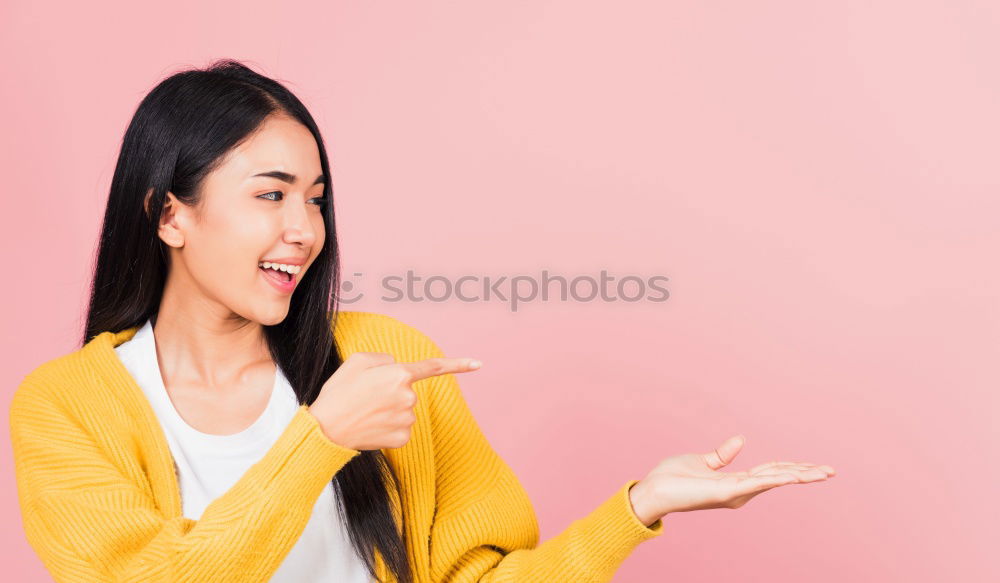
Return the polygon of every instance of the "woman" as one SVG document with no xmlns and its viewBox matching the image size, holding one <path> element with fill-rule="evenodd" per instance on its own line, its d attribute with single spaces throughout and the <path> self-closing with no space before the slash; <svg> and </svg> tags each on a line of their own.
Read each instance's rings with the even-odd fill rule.
<svg viewBox="0 0 1000 583">
<path fill-rule="evenodd" d="M 339 265 L 328 157 L 319 130 L 303 104 L 282 85 L 229 60 L 167 77 L 142 101 L 126 131 L 106 210 L 82 348 L 33 369 L 14 393 L 10 418 L 19 498 L 28 540 L 57 581 L 351 581 L 435 582 L 440 581 L 606 581 L 637 544 L 661 534 L 666 513 L 736 506 L 775 486 L 826 479 L 833 469 L 805 463 L 770 463 L 746 472 L 722 473 L 743 445 L 738 435 L 711 453 L 668 457 L 641 480 L 630 480 L 591 513 L 542 545 L 530 500 L 512 470 L 490 447 L 463 399 L 454 374 L 474 371 L 479 364 L 466 358 L 448 358 L 425 334 L 387 315 L 336 310 Z"/>
</svg>

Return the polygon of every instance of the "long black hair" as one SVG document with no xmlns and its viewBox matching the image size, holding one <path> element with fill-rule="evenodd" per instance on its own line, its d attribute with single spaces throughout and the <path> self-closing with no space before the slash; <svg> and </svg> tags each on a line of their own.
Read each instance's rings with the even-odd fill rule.
<svg viewBox="0 0 1000 583">
<path fill-rule="evenodd" d="M 117 331 L 141 325 L 157 314 L 167 275 L 167 251 L 157 232 L 166 192 L 170 191 L 184 204 L 197 205 L 203 181 L 231 149 L 249 137 L 270 115 L 287 115 L 302 123 L 315 137 L 326 182 L 323 192 L 331 204 L 323 205 L 326 236 L 323 248 L 293 294 L 288 315 L 281 323 L 263 328 L 270 353 L 290 381 L 300 404 L 313 404 L 326 380 L 343 364 L 334 343 L 333 328 L 336 321 L 340 267 L 328 157 L 319 129 L 304 105 L 282 83 L 257 73 L 238 61 L 223 58 L 205 68 L 182 71 L 162 80 L 141 102 L 126 130 L 112 181 L 98 247 L 83 344 L 105 331 Z M 346 519 L 351 542 L 374 578 L 376 548 L 399 583 L 412 583 L 405 542 L 405 531 L 396 531 L 388 488 L 399 489 L 399 481 L 385 455 L 379 450 L 364 450 L 343 467 L 332 480 Z"/>
</svg>

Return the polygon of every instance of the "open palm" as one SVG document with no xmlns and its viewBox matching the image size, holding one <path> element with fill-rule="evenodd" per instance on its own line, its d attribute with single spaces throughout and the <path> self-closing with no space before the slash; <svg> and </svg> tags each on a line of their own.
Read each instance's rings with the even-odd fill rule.
<svg viewBox="0 0 1000 583">
<path fill-rule="evenodd" d="M 711 452 L 686 454 L 670 457 L 662 461 L 642 480 L 648 493 L 649 504 L 656 515 L 664 515 L 670 512 L 679 512 L 715 508 L 738 508 L 757 495 L 774 487 L 795 483 L 806 483 L 823 480 L 836 474 L 832 467 L 800 462 L 786 462 L 770 461 L 743 472 L 723 472 L 719 470 L 732 462 L 745 443 L 742 435 L 736 435 L 728 439 L 720 446 Z"/>
</svg>

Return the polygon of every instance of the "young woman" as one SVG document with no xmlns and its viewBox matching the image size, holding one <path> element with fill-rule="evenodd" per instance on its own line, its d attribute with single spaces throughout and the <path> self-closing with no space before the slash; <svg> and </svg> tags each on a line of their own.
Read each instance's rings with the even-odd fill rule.
<svg viewBox="0 0 1000 583">
<path fill-rule="evenodd" d="M 328 158 L 320 132 L 304 105 L 281 84 L 229 60 L 167 77 L 141 102 L 125 134 L 107 204 L 82 347 L 31 370 L 14 394 L 10 416 L 18 492 L 27 538 L 57 582 L 180 581 L 502 582 L 607 581 L 634 547 L 661 533 L 665 514 L 707 508 L 735 508 L 777 485 L 825 480 L 833 469 L 806 463 L 767 463 L 746 472 L 721 473 L 743 446 L 738 435 L 710 453 L 668 457 L 641 480 L 629 480 L 591 513 L 541 545 L 532 505 L 516 476 L 485 439 L 463 399 L 455 375 L 479 368 L 471 359 L 447 357 L 425 334 L 387 315 L 336 310 L 339 264 Z"/>
</svg>

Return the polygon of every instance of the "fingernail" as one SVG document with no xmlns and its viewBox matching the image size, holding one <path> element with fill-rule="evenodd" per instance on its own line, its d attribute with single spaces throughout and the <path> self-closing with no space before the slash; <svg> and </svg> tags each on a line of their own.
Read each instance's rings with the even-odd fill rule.
<svg viewBox="0 0 1000 583">
<path fill-rule="evenodd" d="M 471 360 L 469 363 L 469 367 L 475 369 L 477 369 L 481 367 L 481 361 L 477 360 Z"/>
</svg>

